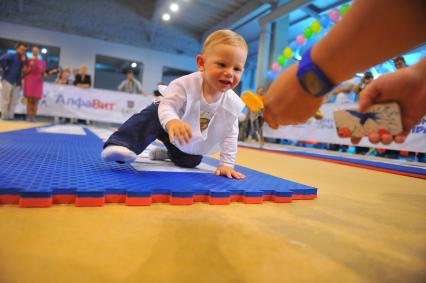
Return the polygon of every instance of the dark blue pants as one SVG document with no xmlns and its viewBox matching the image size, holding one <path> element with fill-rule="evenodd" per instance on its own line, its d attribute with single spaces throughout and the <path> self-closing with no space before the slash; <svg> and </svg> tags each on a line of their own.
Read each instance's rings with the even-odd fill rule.
<svg viewBox="0 0 426 283">
<path fill-rule="evenodd" d="M 104 145 L 104 148 L 110 145 L 117 145 L 126 147 L 137 154 L 140 154 L 150 144 L 157 139 L 161 140 L 167 149 L 169 158 L 178 166 L 190 168 L 196 167 L 202 161 L 202 155 L 193 155 L 185 153 L 178 149 L 177 147 L 170 143 L 168 134 L 162 127 L 158 115 L 158 104 L 152 104 L 139 113 L 134 115 L 128 119 L 125 123 L 121 125 L 119 129 L 111 135 Z"/>
</svg>

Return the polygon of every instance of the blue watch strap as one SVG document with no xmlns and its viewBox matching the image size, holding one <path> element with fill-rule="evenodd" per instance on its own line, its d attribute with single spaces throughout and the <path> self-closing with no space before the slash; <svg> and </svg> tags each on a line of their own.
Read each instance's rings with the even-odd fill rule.
<svg viewBox="0 0 426 283">
<path fill-rule="evenodd" d="M 311 53 L 311 48 L 303 54 L 303 55 L 298 67 L 297 74 L 298 79 L 302 86 L 307 92 L 316 97 L 320 97 L 326 94 L 335 87 L 334 85 L 322 71 L 321 69 L 312 62 Z"/>
</svg>

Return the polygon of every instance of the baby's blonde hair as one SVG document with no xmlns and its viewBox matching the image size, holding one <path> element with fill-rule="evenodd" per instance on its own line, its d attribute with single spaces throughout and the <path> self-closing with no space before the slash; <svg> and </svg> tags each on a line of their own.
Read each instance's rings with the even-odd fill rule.
<svg viewBox="0 0 426 283">
<path fill-rule="evenodd" d="M 212 33 L 208 36 L 204 42 L 202 51 L 203 55 L 207 49 L 216 45 L 220 44 L 224 44 L 243 48 L 247 51 L 248 47 L 246 42 L 242 36 L 232 30 L 222 29 L 223 30 L 218 30 Z"/>
</svg>

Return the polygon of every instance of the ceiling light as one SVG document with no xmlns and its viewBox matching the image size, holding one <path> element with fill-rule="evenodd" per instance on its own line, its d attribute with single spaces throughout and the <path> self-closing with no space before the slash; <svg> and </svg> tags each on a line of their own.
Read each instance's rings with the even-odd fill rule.
<svg viewBox="0 0 426 283">
<path fill-rule="evenodd" d="M 170 15 L 168 13 L 164 13 L 166 14 L 163 14 L 162 19 L 165 21 L 169 21 L 170 19 Z"/>
<path fill-rule="evenodd" d="M 170 10 L 173 12 L 177 12 L 179 9 L 179 5 L 176 3 L 172 3 L 170 6 Z"/>
<path fill-rule="evenodd" d="M 137 67 L 137 63 L 133 62 L 131 65 L 132 68 L 136 68 Z"/>
<path fill-rule="evenodd" d="M 42 48 L 41 51 L 41 53 L 46 54 L 47 53 L 47 49 L 46 48 Z"/>
</svg>

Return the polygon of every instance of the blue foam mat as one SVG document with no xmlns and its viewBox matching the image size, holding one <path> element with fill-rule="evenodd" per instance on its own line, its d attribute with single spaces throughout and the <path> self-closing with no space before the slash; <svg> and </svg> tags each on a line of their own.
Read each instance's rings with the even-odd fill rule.
<svg viewBox="0 0 426 283">
<path fill-rule="evenodd" d="M 52 190 L 48 189 L 24 189 L 20 191 L 20 197 L 23 198 L 51 198 L 52 196 Z"/>
<path fill-rule="evenodd" d="M 238 166 L 235 168 L 247 176 L 245 180 L 230 179 L 223 177 L 218 177 L 208 173 L 136 171 L 131 165 L 104 162 L 100 158 L 103 142 L 89 130 L 85 129 L 86 135 L 78 135 L 39 133 L 35 128 L 10 132 L 0 133 L 0 192 L 10 192 L 11 188 L 20 189 L 52 189 L 53 193 L 83 191 L 91 192 L 101 190 L 108 192 L 138 188 L 148 189 L 153 192 L 170 190 L 175 191 L 183 190 L 195 192 L 216 189 L 235 191 L 239 194 L 243 191 L 256 189 L 275 190 L 290 190 L 297 191 L 297 194 L 307 194 L 307 191 L 318 191 L 315 188 L 269 175 L 244 167 Z M 204 156 L 203 162 L 216 167 L 220 161 Z"/>
<path fill-rule="evenodd" d="M 230 191 L 226 190 L 218 189 L 214 189 L 210 190 L 209 196 L 215 198 L 226 198 L 230 197 L 231 194 Z"/>
<path fill-rule="evenodd" d="M 127 197 L 151 197 L 152 195 L 152 191 L 147 189 L 128 189 L 126 193 L 127 195 Z"/>
</svg>

